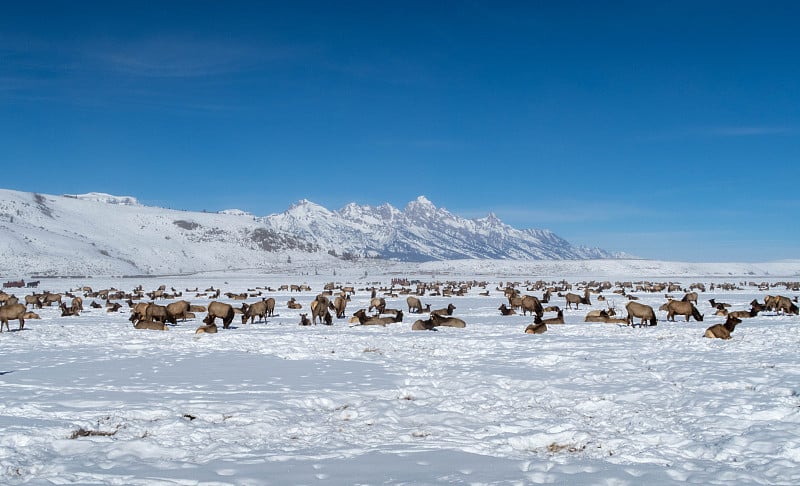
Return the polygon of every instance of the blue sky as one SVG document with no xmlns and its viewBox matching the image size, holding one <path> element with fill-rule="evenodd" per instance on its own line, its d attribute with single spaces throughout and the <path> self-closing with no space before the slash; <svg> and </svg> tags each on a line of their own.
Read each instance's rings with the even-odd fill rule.
<svg viewBox="0 0 800 486">
<path fill-rule="evenodd" d="M 657 259 L 696 261 L 759 261 L 800 257 L 797 184 L 800 173 L 800 2 L 493 2 L 471 1 L 437 2 L 28 2 L 4 5 L 0 21 L 0 136 L 3 171 L 0 187 L 54 194 L 98 191 L 137 197 L 142 203 L 189 210 L 243 209 L 261 215 L 282 211 L 303 197 L 335 210 L 350 202 L 375 205 L 388 202 L 400 208 L 420 195 L 462 217 L 483 217 L 490 211 L 515 228 L 548 228 L 570 241 Z"/>
</svg>

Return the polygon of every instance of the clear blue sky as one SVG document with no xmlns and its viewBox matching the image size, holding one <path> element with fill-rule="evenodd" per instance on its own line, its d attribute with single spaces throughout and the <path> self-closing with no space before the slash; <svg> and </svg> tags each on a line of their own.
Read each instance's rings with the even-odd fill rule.
<svg viewBox="0 0 800 486">
<path fill-rule="evenodd" d="M 29 2 L 5 3 L 0 16 L 0 98 L 1 188 L 56 194 L 98 191 L 138 197 L 142 203 L 189 210 L 240 208 L 261 215 L 279 212 L 303 197 L 335 210 L 351 201 L 374 205 L 387 202 L 401 208 L 419 194 L 463 217 L 482 217 L 491 211 L 516 228 L 548 228 L 572 242 L 628 252 L 647 258 L 696 261 L 757 261 L 799 257 L 800 88 L 800 2 L 677 1 L 581 2 L 242 2 L 228 1 L 118 2 Z"/>
</svg>

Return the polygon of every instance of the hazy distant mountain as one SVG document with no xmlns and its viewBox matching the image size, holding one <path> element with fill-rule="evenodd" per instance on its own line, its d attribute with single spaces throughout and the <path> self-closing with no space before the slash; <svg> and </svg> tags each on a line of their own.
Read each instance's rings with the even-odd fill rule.
<svg viewBox="0 0 800 486">
<path fill-rule="evenodd" d="M 493 215 L 478 219 L 464 219 L 435 206 L 422 195 L 400 211 L 387 203 L 373 208 L 352 203 L 335 212 L 306 200 L 298 202 L 282 213 L 259 218 L 239 210 L 227 210 L 217 213 L 179 211 L 140 205 L 135 198 L 98 193 L 58 196 L 0 190 L 0 275 L 108 275 L 181 273 L 239 268 L 272 268 L 279 262 L 324 261 L 334 258 L 355 259 L 372 258 L 420 261 L 451 259 L 586 259 L 623 257 L 597 248 L 576 247 L 547 230 L 519 230 L 505 224 Z"/>
</svg>

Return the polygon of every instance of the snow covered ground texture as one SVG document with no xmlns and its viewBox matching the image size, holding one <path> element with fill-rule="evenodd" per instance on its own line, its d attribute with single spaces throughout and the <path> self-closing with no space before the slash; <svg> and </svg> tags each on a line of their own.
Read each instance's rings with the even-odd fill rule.
<svg viewBox="0 0 800 486">
<path fill-rule="evenodd" d="M 464 297 L 421 297 L 435 309 L 452 302 L 468 327 L 411 332 L 412 315 L 395 325 L 352 327 L 342 318 L 331 326 L 298 327 L 299 315 L 329 278 L 268 275 L 136 279 L 43 280 L 41 288 L 57 291 L 84 285 L 130 290 L 139 283 L 148 291 L 162 284 L 179 289 L 215 286 L 231 292 L 307 281 L 314 291 L 292 294 L 305 307 L 301 310 L 287 310 L 288 292 L 268 293 L 277 300 L 276 316 L 266 322 L 242 325 L 238 315 L 233 328 L 211 335 L 195 335 L 200 319 L 180 323 L 167 332 L 134 330 L 128 321 L 127 305 L 117 314 L 87 307 L 80 317 L 61 317 L 57 307 L 41 309 L 42 320 L 27 320 L 24 331 L 0 333 L 0 484 L 244 485 L 303 484 L 800 484 L 800 318 L 767 313 L 739 324 L 730 341 L 703 339 L 703 330 L 724 318 L 713 317 L 708 298 L 731 303 L 734 309 L 746 309 L 754 297 L 762 301 L 766 293 L 751 287 L 733 291 L 701 293 L 698 307 L 706 316 L 705 322 L 666 322 L 662 311 L 657 326 L 641 328 L 582 322 L 587 310 L 607 307 L 594 296 L 592 307 L 566 311 L 566 325 L 552 325 L 542 336 L 522 333 L 531 317 L 500 315 L 496 308 L 505 300 L 496 279 L 489 279 L 490 296 L 479 296 L 477 287 Z M 368 305 L 368 292 L 358 291 L 348 305 L 347 315 Z M 636 294 L 656 309 L 665 295 Z M 404 297 L 387 299 L 388 307 L 406 309 Z M 626 299 L 605 292 L 622 314 Z M 390 276 L 371 276 L 364 280 L 388 283 Z M 717 277 L 683 281 L 721 282 Z M 552 304 L 565 307 L 564 298 L 554 297 Z M 795 297 L 783 288 L 769 292 Z M 362 289 L 367 281 L 347 279 Z M 189 299 L 207 306 L 208 298 Z"/>
</svg>

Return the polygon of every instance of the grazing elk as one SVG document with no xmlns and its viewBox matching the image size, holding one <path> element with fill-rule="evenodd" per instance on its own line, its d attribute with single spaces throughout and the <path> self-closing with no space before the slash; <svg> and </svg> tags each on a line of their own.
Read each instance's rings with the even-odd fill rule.
<svg viewBox="0 0 800 486">
<path fill-rule="evenodd" d="M 544 312 L 543 307 L 540 301 L 537 297 L 533 296 L 526 295 L 521 298 L 521 308 L 524 316 L 529 312 L 537 316 L 541 317 Z"/>
<path fill-rule="evenodd" d="M 682 301 L 672 300 L 659 307 L 659 311 L 667 311 L 667 321 L 675 321 L 675 315 L 684 315 L 687 323 L 692 316 L 697 321 L 703 321 L 703 317 L 704 317 L 690 301 Z"/>
<path fill-rule="evenodd" d="M 626 304 L 627 317 L 626 320 L 629 325 L 634 326 L 633 318 L 636 317 L 641 319 L 639 326 L 643 326 L 646 319 L 651 327 L 657 325 L 657 319 L 654 311 L 651 306 L 632 301 Z"/>
<path fill-rule="evenodd" d="M 370 304 L 367 310 L 371 311 L 374 309 L 380 314 L 384 312 L 386 306 L 386 302 L 384 298 L 380 297 L 374 297 L 370 299 Z"/>
<path fill-rule="evenodd" d="M 242 316 L 242 324 L 247 324 L 248 320 L 252 323 L 255 322 L 255 318 L 258 317 L 260 322 L 265 319 L 267 312 L 267 303 L 263 300 L 250 305 L 246 304 L 248 303 L 243 303 L 241 308 Z"/>
<path fill-rule="evenodd" d="M 233 307 L 229 304 L 216 301 L 212 301 L 208 307 L 208 313 L 206 317 L 203 321 L 206 324 L 210 324 L 214 323 L 216 318 L 221 318 L 223 322 L 223 328 L 228 329 L 234 318 L 235 314 Z"/>
<path fill-rule="evenodd" d="M 171 322 L 176 323 L 178 318 L 185 322 L 187 318 L 187 315 L 190 310 L 191 305 L 190 302 L 184 300 L 180 300 L 167 305 L 166 308 L 167 315 Z"/>
<path fill-rule="evenodd" d="M 709 338 L 731 339 L 731 334 L 734 330 L 737 324 L 742 323 L 741 319 L 729 315 L 725 323 L 723 324 L 717 324 L 710 327 L 704 332 L 704 337 Z"/>
</svg>

